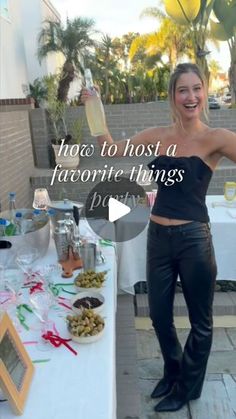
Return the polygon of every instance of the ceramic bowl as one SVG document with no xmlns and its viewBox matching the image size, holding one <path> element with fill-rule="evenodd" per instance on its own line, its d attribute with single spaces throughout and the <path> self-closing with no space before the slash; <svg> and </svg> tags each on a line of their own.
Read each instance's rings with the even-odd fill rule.
<svg viewBox="0 0 236 419">
<path fill-rule="evenodd" d="M 76 336 L 72 334 L 69 331 L 69 334 L 72 340 L 78 343 L 86 344 L 88 343 L 92 343 L 97 341 L 103 336 L 105 327 L 105 325 L 101 332 L 93 336 L 89 336 L 85 337 Z"/>
<path fill-rule="evenodd" d="M 73 296 L 73 297 L 71 300 L 72 309 L 75 313 L 80 315 L 82 313 L 82 309 L 74 306 L 74 303 L 79 299 L 80 299 L 88 297 L 93 298 L 98 298 L 96 299 L 100 300 L 101 304 L 100 306 L 93 308 L 91 307 L 94 312 L 97 313 L 101 312 L 103 310 L 104 306 L 105 299 L 103 295 L 95 291 L 88 289 L 85 290 L 87 291 L 80 292 Z M 85 307 L 88 308 L 90 307 Z"/>
</svg>

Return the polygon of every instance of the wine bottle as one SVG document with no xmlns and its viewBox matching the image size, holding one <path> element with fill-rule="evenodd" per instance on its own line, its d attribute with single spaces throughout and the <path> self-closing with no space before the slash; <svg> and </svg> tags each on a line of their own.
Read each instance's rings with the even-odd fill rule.
<svg viewBox="0 0 236 419">
<path fill-rule="evenodd" d="M 88 123 L 90 130 L 92 136 L 98 136 L 103 135 L 107 133 L 107 129 L 105 119 L 105 115 L 103 105 L 97 91 L 95 90 L 93 82 L 92 75 L 90 69 L 85 69 L 85 75 L 84 73 L 85 79 L 86 87 L 93 92 L 93 95 L 89 97 L 85 104 L 85 110 Z"/>
</svg>

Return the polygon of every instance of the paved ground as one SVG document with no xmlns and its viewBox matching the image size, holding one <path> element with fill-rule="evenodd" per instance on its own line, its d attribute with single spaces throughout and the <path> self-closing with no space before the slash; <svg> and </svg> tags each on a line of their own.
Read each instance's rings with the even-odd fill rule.
<svg viewBox="0 0 236 419">
<path fill-rule="evenodd" d="M 137 342 L 138 370 L 138 376 L 141 399 L 141 414 L 140 419 L 236 419 L 236 327 L 220 327 L 214 329 L 214 336 L 211 354 L 209 359 L 206 378 L 201 399 L 189 403 L 178 412 L 158 414 L 152 410 L 157 402 L 152 400 L 149 396 L 156 383 L 162 376 L 162 372 L 163 364 L 159 346 L 153 330 L 136 330 Z M 185 326 L 178 329 L 178 335 L 182 345 L 184 345 L 189 329 Z M 136 328 L 139 327 L 136 322 Z"/>
</svg>

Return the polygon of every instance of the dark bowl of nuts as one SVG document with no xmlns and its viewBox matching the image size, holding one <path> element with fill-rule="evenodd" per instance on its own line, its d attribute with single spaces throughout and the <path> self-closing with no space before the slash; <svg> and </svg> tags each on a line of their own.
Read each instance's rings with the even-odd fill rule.
<svg viewBox="0 0 236 419">
<path fill-rule="evenodd" d="M 81 314 L 84 309 L 90 309 L 94 312 L 97 313 L 101 312 L 104 306 L 104 303 L 105 299 L 103 295 L 95 291 L 91 290 L 87 290 L 74 295 L 71 301 L 72 309 L 75 313 L 80 314 Z"/>
<path fill-rule="evenodd" d="M 72 340 L 79 343 L 90 343 L 94 342 L 98 340 L 102 337 L 104 330 L 105 325 L 104 320 L 101 316 L 90 309 L 84 309 L 80 315 L 74 314 L 76 315 L 67 315 L 66 319 L 68 330 Z"/>
</svg>

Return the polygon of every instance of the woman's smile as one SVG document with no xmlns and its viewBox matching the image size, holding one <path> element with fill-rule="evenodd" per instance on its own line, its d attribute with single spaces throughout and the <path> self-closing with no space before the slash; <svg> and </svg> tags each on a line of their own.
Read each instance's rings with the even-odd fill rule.
<svg viewBox="0 0 236 419">
<path fill-rule="evenodd" d="M 175 105 L 179 112 L 183 115 L 190 115 L 199 116 L 203 108 L 205 98 L 204 89 L 201 81 L 196 74 L 192 73 L 188 73 L 181 75 L 177 82 L 176 86 L 175 97 Z"/>
</svg>

